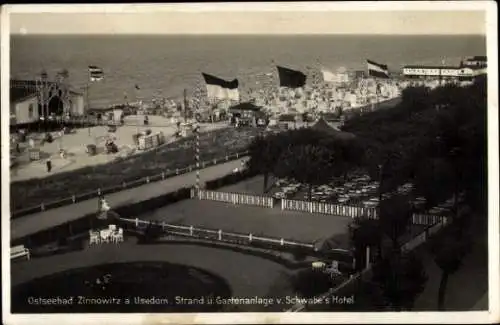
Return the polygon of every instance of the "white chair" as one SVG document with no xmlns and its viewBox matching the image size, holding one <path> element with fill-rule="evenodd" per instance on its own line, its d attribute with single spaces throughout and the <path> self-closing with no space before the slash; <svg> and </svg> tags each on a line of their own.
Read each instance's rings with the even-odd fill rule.
<svg viewBox="0 0 500 325">
<path fill-rule="evenodd" d="M 123 242 L 124 241 L 123 230 L 124 229 L 120 228 L 118 230 L 114 232 L 111 236 L 111 241 L 115 243 Z"/>
<path fill-rule="evenodd" d="M 116 233 L 114 237 L 115 237 L 116 242 L 122 242 L 124 241 L 123 228 L 119 228 L 117 233 Z"/>
<path fill-rule="evenodd" d="M 109 230 L 113 232 L 115 232 L 117 229 L 116 225 L 112 224 L 109 225 Z"/>
<path fill-rule="evenodd" d="M 11 257 L 11 259 L 15 259 L 21 257 L 26 257 L 29 261 L 30 257 L 30 253 L 29 249 L 25 248 L 25 246 L 23 245 L 19 245 L 17 246 L 11 247 L 10 253 Z"/>
<path fill-rule="evenodd" d="M 98 232 L 95 232 L 91 230 L 89 230 L 89 237 L 90 237 L 89 241 L 89 245 L 98 244 L 100 243 L 100 237 Z"/>
<path fill-rule="evenodd" d="M 100 236 L 101 242 L 109 243 L 110 239 L 110 236 L 111 234 L 109 230 L 101 230 L 100 232 Z"/>
</svg>

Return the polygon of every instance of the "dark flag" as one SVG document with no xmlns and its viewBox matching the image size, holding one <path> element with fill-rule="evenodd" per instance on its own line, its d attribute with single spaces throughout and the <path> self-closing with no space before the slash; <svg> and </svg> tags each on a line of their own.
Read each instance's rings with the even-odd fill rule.
<svg viewBox="0 0 500 325">
<path fill-rule="evenodd" d="M 69 76 L 69 71 L 67 69 L 63 69 L 57 72 L 57 76 L 61 78 L 68 78 Z"/>
<path fill-rule="evenodd" d="M 90 81 L 99 81 L 103 79 L 104 78 L 104 74 L 103 69 L 97 66 L 93 65 L 89 65 L 88 68 L 89 73 L 89 77 Z"/>
<path fill-rule="evenodd" d="M 369 76 L 380 78 L 389 78 L 389 75 L 388 66 L 383 64 L 380 64 L 370 60 L 367 60 L 367 64 Z"/>
<path fill-rule="evenodd" d="M 239 101 L 239 93 L 238 89 L 239 85 L 238 79 L 234 79 L 231 81 L 227 81 L 209 74 L 203 73 L 202 74 L 206 83 L 207 91 L 207 97 L 212 98 L 225 99 L 229 99 Z"/>
<path fill-rule="evenodd" d="M 299 71 L 294 70 L 279 66 L 277 66 L 279 77 L 280 83 L 280 87 L 297 88 L 303 87 L 305 85 L 306 81 L 306 75 L 303 73 Z"/>
</svg>

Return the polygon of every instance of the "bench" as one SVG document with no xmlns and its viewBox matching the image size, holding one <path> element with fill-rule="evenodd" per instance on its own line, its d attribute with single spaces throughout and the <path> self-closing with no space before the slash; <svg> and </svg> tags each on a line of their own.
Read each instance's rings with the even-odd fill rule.
<svg viewBox="0 0 500 325">
<path fill-rule="evenodd" d="M 30 253 L 29 249 L 25 248 L 24 245 L 18 245 L 20 246 L 11 247 L 10 253 L 11 257 L 11 259 L 13 259 L 21 257 L 26 257 L 29 261 L 30 257 Z"/>
</svg>

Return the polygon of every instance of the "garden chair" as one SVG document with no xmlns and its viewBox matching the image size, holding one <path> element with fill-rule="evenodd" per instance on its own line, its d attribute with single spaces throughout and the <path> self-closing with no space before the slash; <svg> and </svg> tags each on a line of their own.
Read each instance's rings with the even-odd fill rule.
<svg viewBox="0 0 500 325">
<path fill-rule="evenodd" d="M 110 236 L 111 234 L 109 230 L 101 230 L 100 233 L 101 242 L 109 243 L 110 241 Z"/>
<path fill-rule="evenodd" d="M 118 231 L 112 234 L 112 241 L 116 243 L 123 242 L 124 240 L 123 232 L 123 228 L 119 228 Z"/>
<path fill-rule="evenodd" d="M 89 245 L 98 244 L 100 243 L 100 237 L 98 232 L 95 232 L 91 230 L 89 230 L 89 237 L 90 237 L 89 241 Z"/>
<path fill-rule="evenodd" d="M 30 258 L 30 252 L 28 248 L 27 248 L 23 245 L 20 245 L 12 247 L 11 246 L 10 251 L 11 259 L 14 259 L 22 257 L 26 257 L 27 260 L 31 259 Z"/>
</svg>

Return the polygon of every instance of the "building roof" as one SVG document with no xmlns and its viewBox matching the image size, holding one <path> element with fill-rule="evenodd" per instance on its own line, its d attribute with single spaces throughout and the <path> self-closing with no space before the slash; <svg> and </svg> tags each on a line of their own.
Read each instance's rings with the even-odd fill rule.
<svg viewBox="0 0 500 325">
<path fill-rule="evenodd" d="M 37 80 L 30 80 L 10 79 L 10 102 L 19 102 L 25 98 L 30 97 L 36 94 Z M 70 89 L 69 92 L 73 95 L 83 96 L 83 93 L 75 90 Z M 55 82 L 51 81 L 46 81 L 50 85 L 55 84 Z"/>
<path fill-rule="evenodd" d="M 36 96 L 36 90 L 34 89 L 17 87 L 15 88 L 10 87 L 10 102 L 13 103 L 17 103 L 23 101 L 28 98 L 32 98 L 30 97 Z"/>
<path fill-rule="evenodd" d="M 412 69 L 460 69 L 460 67 L 454 66 L 435 66 L 417 65 L 405 65 L 407 66 L 403 66 L 403 69 L 407 68 Z"/>
</svg>

